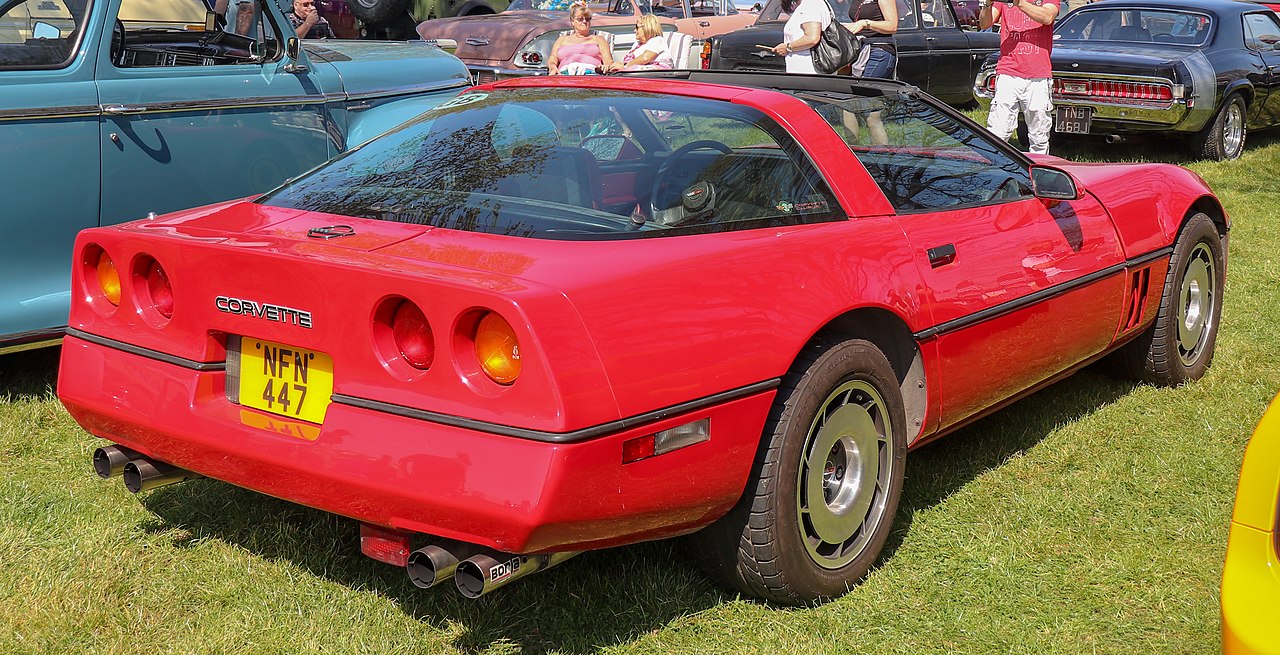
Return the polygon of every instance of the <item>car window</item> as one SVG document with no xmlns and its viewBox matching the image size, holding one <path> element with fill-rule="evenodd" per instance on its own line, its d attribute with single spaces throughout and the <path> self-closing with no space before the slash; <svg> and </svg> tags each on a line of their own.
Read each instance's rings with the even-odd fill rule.
<svg viewBox="0 0 1280 655">
<path fill-rule="evenodd" d="M 1197 46 L 1206 44 L 1210 31 L 1211 19 L 1207 14 L 1169 9 L 1144 9 L 1116 8 L 1112 9 L 1090 9 L 1073 11 L 1060 21 L 1055 29 L 1055 39 L 1134 42 L 1155 42 Z"/>
<path fill-rule="evenodd" d="M 829 188 L 785 129 L 755 109 L 726 102 L 649 94 L 577 89 L 529 88 L 466 93 L 424 114 L 421 118 L 352 151 L 258 200 L 268 205 L 456 229 L 537 238 L 574 239 L 615 239 L 743 229 L 844 219 Z"/>
<path fill-rule="evenodd" d="M 947 0 L 922 0 L 920 18 L 925 28 L 954 28 L 956 24 Z"/>
<path fill-rule="evenodd" d="M 1280 24 L 1275 15 L 1264 13 L 1253 13 L 1244 15 L 1246 45 L 1250 50 L 1263 51 L 1280 49 Z"/>
<path fill-rule="evenodd" d="M 899 29 L 912 29 L 916 28 L 921 24 L 917 12 L 917 5 L 915 0 L 896 0 L 896 2 L 899 18 Z M 874 0 L 865 0 L 868 1 L 876 1 Z"/>
<path fill-rule="evenodd" d="M 231 3 L 236 9 L 229 10 L 230 22 L 219 16 L 214 31 L 205 31 L 207 7 L 201 0 L 123 0 L 118 20 L 113 29 L 111 48 L 111 62 L 118 68 L 201 66 L 239 64 L 278 59 L 282 53 L 282 29 L 264 9 L 262 1 Z"/>
<path fill-rule="evenodd" d="M 69 64 L 75 52 L 91 3 L 87 0 L 0 0 L 0 70 L 7 69 L 59 68 Z"/>
<path fill-rule="evenodd" d="M 913 95 L 862 97 L 839 94 L 804 93 L 800 96 L 821 115 L 846 142 L 898 212 L 926 211 L 1022 198 L 1032 195 L 1028 167 L 1010 156 L 993 141 L 990 135 L 958 120 Z"/>
</svg>

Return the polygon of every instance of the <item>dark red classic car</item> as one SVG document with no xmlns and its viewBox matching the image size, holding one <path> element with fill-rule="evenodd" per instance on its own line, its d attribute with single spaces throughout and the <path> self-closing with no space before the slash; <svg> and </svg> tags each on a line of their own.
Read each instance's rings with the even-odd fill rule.
<svg viewBox="0 0 1280 655">
<path fill-rule="evenodd" d="M 404 567 L 420 587 L 450 580 L 472 598 L 587 550 L 691 533 L 708 572 L 746 594 L 790 604 L 839 595 L 868 571 L 888 538 L 909 452 L 1109 354 L 1121 371 L 1156 384 L 1175 385 L 1200 378 L 1213 357 L 1226 268 L 1228 218 L 1210 189 L 1192 171 L 1166 164 L 1077 164 L 1050 157 L 1029 159 L 952 109 L 904 83 L 819 76 L 678 71 L 634 76 L 516 79 L 475 89 L 263 196 L 80 233 L 75 248 L 74 299 L 57 393 L 76 420 L 105 443 L 93 456 L 102 477 L 120 475 L 134 492 L 202 475 L 359 520 L 364 553 Z"/>
</svg>

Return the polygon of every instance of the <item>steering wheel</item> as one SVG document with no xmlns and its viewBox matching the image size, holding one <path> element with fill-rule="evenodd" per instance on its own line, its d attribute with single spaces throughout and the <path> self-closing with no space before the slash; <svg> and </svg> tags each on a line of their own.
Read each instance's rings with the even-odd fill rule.
<svg viewBox="0 0 1280 655">
<path fill-rule="evenodd" d="M 681 194 L 681 201 L 670 207 L 659 207 L 660 193 L 668 188 L 668 177 L 676 162 L 692 152 L 703 149 L 716 150 L 723 154 L 732 154 L 732 148 L 718 141 L 704 139 L 691 142 L 671 152 L 657 168 L 650 197 L 650 212 L 654 220 L 664 225 L 674 225 L 684 221 L 687 217 L 683 201 L 684 196 L 696 186 L 705 184 L 708 188 L 697 194 L 699 198 L 705 198 L 704 205 L 697 207 L 696 212 L 714 208 L 714 189 L 709 181 L 701 181 L 687 187 L 686 192 Z M 706 195 L 707 190 L 710 194 Z"/>
<path fill-rule="evenodd" d="M 114 22 L 110 46 L 110 58 L 113 64 L 117 66 L 123 66 L 123 62 L 125 50 L 125 29 L 122 21 L 117 17 Z"/>
</svg>

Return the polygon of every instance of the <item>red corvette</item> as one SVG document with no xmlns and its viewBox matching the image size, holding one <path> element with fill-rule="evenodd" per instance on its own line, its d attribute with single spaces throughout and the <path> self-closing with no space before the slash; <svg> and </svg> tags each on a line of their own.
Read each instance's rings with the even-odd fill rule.
<svg viewBox="0 0 1280 655">
<path fill-rule="evenodd" d="M 479 87 L 263 196 L 80 233 L 75 248 L 74 301 L 57 392 L 75 419 L 107 444 L 94 453 L 102 477 L 121 474 L 132 491 L 202 475 L 359 520 L 366 554 L 406 567 L 420 587 L 451 579 L 473 598 L 585 550 L 692 533 L 709 572 L 747 594 L 793 604 L 839 595 L 868 570 L 886 541 L 902 486 L 907 452 L 1111 353 L 1120 369 L 1155 384 L 1175 385 L 1201 377 L 1212 358 L 1222 302 L 1229 220 L 1209 188 L 1192 172 L 1166 164 L 1075 164 L 1055 158 L 1029 159 L 946 106 L 897 82 L 814 76 L 683 71 L 624 77 L 528 78 Z"/>
</svg>

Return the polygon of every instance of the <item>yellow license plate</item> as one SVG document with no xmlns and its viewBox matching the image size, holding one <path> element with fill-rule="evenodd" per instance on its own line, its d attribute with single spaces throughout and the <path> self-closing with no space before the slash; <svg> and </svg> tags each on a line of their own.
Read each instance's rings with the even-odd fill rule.
<svg viewBox="0 0 1280 655">
<path fill-rule="evenodd" d="M 327 354 L 279 343 L 243 337 L 241 341 L 239 380 L 239 401 L 242 405 L 279 415 L 319 424 L 323 423 L 333 390 L 333 361 Z"/>
</svg>

